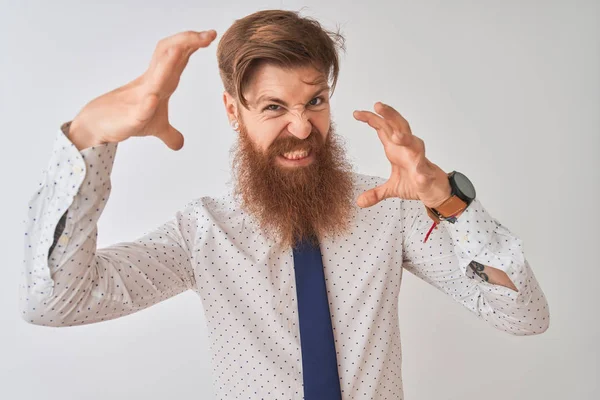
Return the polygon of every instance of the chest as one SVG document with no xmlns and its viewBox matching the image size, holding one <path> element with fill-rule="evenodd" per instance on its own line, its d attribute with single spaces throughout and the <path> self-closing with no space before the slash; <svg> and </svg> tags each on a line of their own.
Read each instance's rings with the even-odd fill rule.
<svg viewBox="0 0 600 400">
<path fill-rule="evenodd" d="M 291 249 L 281 249 L 271 245 L 255 231 L 248 230 L 244 231 L 216 227 L 211 230 L 195 245 L 193 259 L 198 292 L 202 299 L 207 316 L 218 313 L 220 319 L 224 316 L 254 318 L 260 323 L 261 318 L 273 319 L 287 325 L 291 330 L 297 318 L 297 312 L 294 257 Z M 373 219 L 368 222 L 357 223 L 349 234 L 343 237 L 329 238 L 321 242 L 320 247 L 331 315 L 342 319 L 358 313 L 363 315 L 379 312 L 385 308 L 396 307 L 402 276 L 402 242 L 399 227 L 392 221 L 381 221 Z"/>
</svg>

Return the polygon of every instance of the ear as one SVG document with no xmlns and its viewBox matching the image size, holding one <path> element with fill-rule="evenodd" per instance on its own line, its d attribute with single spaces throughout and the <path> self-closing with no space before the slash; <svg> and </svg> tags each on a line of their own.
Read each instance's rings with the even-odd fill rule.
<svg viewBox="0 0 600 400">
<path fill-rule="evenodd" d="M 238 114 L 237 103 L 236 99 L 232 96 L 226 91 L 223 94 L 223 100 L 225 108 L 229 122 L 230 122 L 234 120 L 239 120 Z"/>
</svg>

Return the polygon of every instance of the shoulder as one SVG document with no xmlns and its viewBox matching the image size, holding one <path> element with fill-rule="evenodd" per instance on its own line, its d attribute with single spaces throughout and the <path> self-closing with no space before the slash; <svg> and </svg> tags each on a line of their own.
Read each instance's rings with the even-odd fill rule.
<svg viewBox="0 0 600 400">
<path fill-rule="evenodd" d="M 186 203 L 182 211 L 194 219 L 200 222 L 216 224 L 220 225 L 234 222 L 243 218 L 244 214 L 237 200 L 231 191 L 227 191 L 219 194 L 207 195 L 194 198 Z"/>
</svg>

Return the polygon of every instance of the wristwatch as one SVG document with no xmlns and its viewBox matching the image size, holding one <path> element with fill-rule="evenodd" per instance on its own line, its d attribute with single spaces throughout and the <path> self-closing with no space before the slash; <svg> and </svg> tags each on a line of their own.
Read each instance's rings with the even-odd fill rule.
<svg viewBox="0 0 600 400">
<path fill-rule="evenodd" d="M 435 208 L 426 207 L 429 217 L 438 224 L 441 221 L 447 221 L 451 223 L 455 223 L 457 219 L 455 215 L 466 209 L 471 202 L 475 199 L 476 193 L 474 186 L 468 178 L 463 174 L 457 171 L 453 171 L 447 174 L 448 176 L 451 188 L 451 197 Z"/>
</svg>

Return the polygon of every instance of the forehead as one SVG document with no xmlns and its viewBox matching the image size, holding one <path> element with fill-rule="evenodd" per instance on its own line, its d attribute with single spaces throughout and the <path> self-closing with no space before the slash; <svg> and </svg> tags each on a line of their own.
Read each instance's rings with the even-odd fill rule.
<svg viewBox="0 0 600 400">
<path fill-rule="evenodd" d="M 285 68 L 270 64 L 264 64 L 257 67 L 253 72 L 245 91 L 245 97 L 252 103 L 260 97 L 264 95 L 283 97 L 304 99 L 307 94 L 311 94 L 316 90 L 327 85 L 327 78 L 324 73 L 311 66 L 302 66 L 290 68 Z"/>
</svg>

